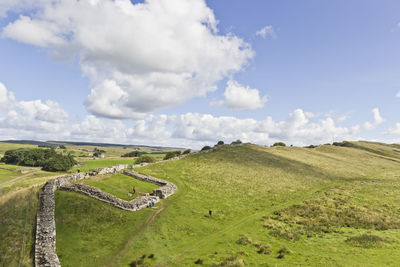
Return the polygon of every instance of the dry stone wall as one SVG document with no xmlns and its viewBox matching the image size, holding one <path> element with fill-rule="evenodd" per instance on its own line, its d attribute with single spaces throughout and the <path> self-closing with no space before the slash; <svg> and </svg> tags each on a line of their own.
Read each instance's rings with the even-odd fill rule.
<svg viewBox="0 0 400 267">
<path fill-rule="evenodd" d="M 171 195 L 175 192 L 177 188 L 174 184 L 155 177 L 147 176 L 143 175 L 131 170 L 130 171 L 124 170 L 124 174 L 132 177 L 136 179 L 154 184 L 158 186 L 160 186 L 160 188 L 154 189 L 153 194 L 154 195 L 160 198 L 166 198 Z"/>
<path fill-rule="evenodd" d="M 55 190 L 59 190 L 70 191 L 80 193 L 104 202 L 121 209 L 129 211 L 136 211 L 147 207 L 154 203 L 158 202 L 161 198 L 165 198 L 174 193 L 177 188 L 174 184 L 157 178 L 141 175 L 135 172 L 126 172 L 126 174 L 132 177 L 143 181 L 147 181 L 160 186 L 160 188 L 154 190 L 153 195 L 148 194 L 130 201 L 126 201 L 118 198 L 97 188 L 81 184 L 73 184 L 76 182 L 94 175 L 102 174 L 113 173 L 129 168 L 144 166 L 149 165 L 145 163 L 137 165 L 120 165 L 104 168 L 100 168 L 88 173 L 77 173 L 63 176 L 47 181 L 39 193 L 39 209 L 37 215 L 35 246 L 35 266 L 57 267 L 61 266 L 56 251 L 56 231 L 54 214 L 55 210 L 55 203 L 54 194 Z"/>
<path fill-rule="evenodd" d="M 68 191 L 79 193 L 94 198 L 98 200 L 106 203 L 118 208 L 129 211 L 135 211 L 151 206 L 152 201 L 153 199 L 154 203 L 159 202 L 159 197 L 155 196 L 147 195 L 136 198 L 131 201 L 126 201 L 118 198 L 111 194 L 102 191 L 98 188 L 82 184 L 71 184 L 58 188 L 59 190 Z"/>
<path fill-rule="evenodd" d="M 55 190 L 59 190 L 70 191 L 80 193 L 104 202 L 121 209 L 129 211 L 134 211 L 142 209 L 149 206 L 152 201 L 157 202 L 162 198 L 166 198 L 174 193 L 177 189 L 176 185 L 158 178 L 142 175 L 133 171 L 128 171 L 124 170 L 137 167 L 146 166 L 153 163 L 144 163 L 135 165 L 120 165 L 97 169 L 88 173 L 77 173 L 63 176 L 47 181 L 40 191 L 39 196 L 39 210 L 37 214 L 36 236 L 35 243 L 35 266 L 57 267 L 61 266 L 56 251 L 56 231 L 54 214 L 55 210 L 55 203 L 54 194 Z M 154 190 L 152 195 L 146 195 L 135 199 L 131 201 L 125 201 L 120 199 L 97 188 L 81 184 L 74 184 L 75 182 L 95 175 L 112 173 L 116 173 L 123 170 L 125 175 L 127 175 L 139 180 L 149 182 L 161 187 Z M 201 151 L 179 156 L 162 162 L 179 160 L 187 156 L 194 154 L 212 152 L 216 150 L 216 146 L 206 151 Z"/>
</svg>

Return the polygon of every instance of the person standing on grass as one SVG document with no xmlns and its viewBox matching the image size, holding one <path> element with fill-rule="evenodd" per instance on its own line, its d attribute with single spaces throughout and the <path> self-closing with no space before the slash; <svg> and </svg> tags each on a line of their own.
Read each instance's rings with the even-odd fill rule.
<svg viewBox="0 0 400 267">
<path fill-rule="evenodd" d="M 155 200 L 153 198 L 151 201 L 151 206 L 153 207 L 155 204 Z"/>
<path fill-rule="evenodd" d="M 133 190 L 132 191 L 134 195 L 136 191 L 135 189 L 135 186 L 133 186 Z"/>
<path fill-rule="evenodd" d="M 213 216 L 212 215 L 212 210 L 209 210 L 209 217 Z"/>
</svg>

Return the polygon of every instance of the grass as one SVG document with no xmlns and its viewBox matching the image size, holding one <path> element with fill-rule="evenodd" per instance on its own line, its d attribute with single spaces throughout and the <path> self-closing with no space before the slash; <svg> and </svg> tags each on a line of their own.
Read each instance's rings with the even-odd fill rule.
<svg viewBox="0 0 400 267">
<path fill-rule="evenodd" d="M 127 238 L 123 249 L 114 252 L 114 256 L 98 265 L 126 266 L 135 261 L 140 261 L 142 255 L 156 254 L 153 259 L 144 258 L 142 263 L 166 266 L 191 266 L 199 260 L 206 266 L 214 264 L 279 265 L 311 265 L 316 266 L 324 264 L 349 265 L 395 265 L 400 258 L 400 253 L 397 249 L 400 235 L 397 225 L 398 214 L 396 206 L 400 200 L 397 181 L 393 175 L 400 172 L 400 166 L 390 153 L 385 156 L 354 148 L 323 146 L 315 149 L 291 148 L 266 148 L 248 145 L 234 148 L 224 147 L 213 153 L 194 155 L 179 161 L 158 164 L 137 169 L 141 172 L 174 182 L 179 188 L 175 195 L 163 201 L 165 208 L 153 223 L 140 232 Z M 357 246 L 345 241 L 350 237 L 365 234 L 375 235 L 390 238 L 393 242 L 364 251 L 363 247 Z M 308 237 L 306 232 L 298 234 L 296 226 L 299 212 L 305 212 L 305 224 L 314 220 L 320 224 Z M 325 216 L 331 215 L 339 212 L 337 222 L 329 232 L 323 230 Z M 275 226 L 282 226 L 283 234 L 270 235 L 271 228 L 265 227 L 266 219 L 270 219 Z M 324 212 L 305 209 L 310 202 L 317 208 L 332 202 L 333 206 Z M 90 251 L 80 255 L 82 261 L 89 265 L 90 256 L 98 247 L 85 247 Z M 356 217 L 353 224 L 350 215 L 345 212 L 354 208 Z M 251 243 L 244 245 L 236 242 L 245 236 Z M 56 230 L 59 237 L 68 236 L 70 232 Z M 374 227 L 374 223 L 389 224 L 386 228 Z M 89 219 L 91 215 L 81 212 L 78 216 Z M 270 218 L 276 211 L 285 217 Z M 95 233 L 86 239 L 97 240 Z M 208 216 L 208 209 L 213 210 L 212 218 Z M 64 263 L 70 267 L 69 259 L 64 258 Z"/>
<path fill-rule="evenodd" d="M 129 212 L 117 209 L 109 205 L 96 200 L 76 193 L 60 191 L 56 191 L 55 197 L 57 205 L 55 212 L 57 235 L 57 252 L 62 266 L 98 266 L 111 260 L 118 251 L 124 247 L 126 241 L 140 229 L 145 221 L 152 215 L 153 209 L 146 209 L 135 212 Z M 82 259 L 79 255 L 87 255 Z M 66 235 L 59 233 L 70 233 Z M 86 216 L 89 212 L 91 216 Z"/>
<path fill-rule="evenodd" d="M 0 241 L 0 266 L 33 266 L 34 235 L 36 218 L 36 213 L 38 206 L 38 201 L 37 194 L 39 187 L 29 189 L 25 189 L 13 194 L 13 197 L 5 198 L 0 198 Z"/>
<path fill-rule="evenodd" d="M 129 201 L 133 199 L 146 193 L 152 193 L 153 189 L 158 188 L 155 185 L 135 179 L 129 176 L 121 174 L 117 174 L 107 178 L 99 179 L 95 178 L 84 182 L 89 185 L 94 186 L 104 191 L 114 195 L 119 198 Z M 131 194 L 133 187 L 135 187 L 136 193 L 133 195 Z"/>
<path fill-rule="evenodd" d="M 90 198 L 70 192 L 56 192 L 57 250 L 63 266 L 127 266 L 134 263 L 153 266 L 193 266 L 196 262 L 205 266 L 319 266 L 323 265 L 352 266 L 397 266 L 400 256 L 399 246 L 400 234 L 398 223 L 400 216 L 400 154 L 396 146 L 362 142 L 356 142 L 354 147 L 321 146 L 312 149 L 291 147 L 277 147 L 271 148 L 249 145 L 237 147 L 222 147 L 212 153 L 192 155 L 182 160 L 161 163 L 136 169 L 141 173 L 158 177 L 175 183 L 179 188 L 174 195 L 164 200 L 153 209 L 145 209 L 138 212 L 125 212 Z M 103 182 L 109 189 L 120 181 Z M 207 212 L 211 209 L 213 213 L 210 218 Z"/>
</svg>

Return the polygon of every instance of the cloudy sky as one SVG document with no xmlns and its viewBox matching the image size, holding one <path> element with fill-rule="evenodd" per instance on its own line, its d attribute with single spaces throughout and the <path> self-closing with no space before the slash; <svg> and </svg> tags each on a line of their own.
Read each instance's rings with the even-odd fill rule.
<svg viewBox="0 0 400 267">
<path fill-rule="evenodd" d="M 145 1 L 107 0 L 0 0 L 0 140 L 19 139 L 88 141 L 187 147 L 197 148 L 221 140 L 229 142 L 237 139 L 267 145 L 280 141 L 296 145 L 318 144 L 346 140 L 373 140 L 400 143 L 400 0 L 336 0 L 277 1 L 269 0 L 149 0 Z"/>
</svg>

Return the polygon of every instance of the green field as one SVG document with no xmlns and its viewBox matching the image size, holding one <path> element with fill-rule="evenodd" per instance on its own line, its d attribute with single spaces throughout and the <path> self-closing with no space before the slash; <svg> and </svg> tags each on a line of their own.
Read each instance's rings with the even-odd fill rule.
<svg viewBox="0 0 400 267">
<path fill-rule="evenodd" d="M 383 265 L 396 266 L 400 258 L 398 247 L 400 243 L 400 155 L 398 148 L 386 145 L 358 142 L 362 149 L 332 146 L 322 146 L 314 149 L 277 147 L 271 148 L 249 145 L 238 147 L 223 147 L 216 152 L 191 156 L 182 160 L 158 164 L 137 169 L 142 173 L 169 180 L 178 186 L 178 191 L 153 210 L 148 209 L 137 215 L 142 218 L 129 224 L 129 234 L 124 224 L 119 224 L 115 221 L 128 220 L 133 213 L 108 208 L 106 216 L 119 219 L 103 221 L 103 214 L 94 214 L 105 205 L 95 201 L 85 202 L 81 196 L 75 201 L 72 194 L 57 193 L 57 216 L 75 216 L 86 222 L 83 236 L 74 233 L 80 221 L 72 219 L 68 222 L 75 227 L 67 229 L 57 225 L 57 248 L 62 257 L 62 266 L 127 266 L 133 262 L 157 266 L 192 266 L 196 262 L 209 266 L 239 266 L 243 264 L 249 266 L 286 266 L 291 265 L 314 266 L 328 265 L 347 266 L 374 266 Z M 115 236 L 105 255 L 97 255 L 97 251 L 110 241 L 102 241 L 122 232 L 124 237 Z M 151 223 L 143 225 L 148 218 L 161 208 L 163 209 Z M 74 245 L 65 242 L 73 235 Z M 212 217 L 208 217 L 209 208 L 213 211 Z M 79 264 L 73 255 L 79 255 Z M 96 254 L 96 264 L 91 261 Z"/>
<path fill-rule="evenodd" d="M 139 196 L 144 195 L 144 193 L 152 193 L 153 189 L 159 187 L 149 183 L 138 180 L 126 175 L 121 174 L 117 174 L 102 179 L 98 179 L 97 177 L 85 181 L 85 183 L 91 186 L 95 186 L 103 191 L 114 195 L 119 198 L 129 201 Z M 136 194 L 130 194 L 134 186 L 135 188 Z"/>
<path fill-rule="evenodd" d="M 100 168 L 122 164 L 126 164 L 133 165 L 136 159 L 137 158 L 124 158 L 120 157 L 122 158 L 99 159 L 80 160 L 80 162 L 75 167 L 70 170 L 70 172 L 75 172 L 79 169 L 82 172 L 87 172 L 91 170 L 93 170 L 97 168 Z M 150 154 L 148 155 L 153 157 L 157 160 L 162 160 L 164 156 L 164 154 Z"/>
<path fill-rule="evenodd" d="M 181 160 L 156 164 L 136 169 L 141 173 L 161 178 L 175 183 L 179 188 L 174 195 L 162 201 L 153 208 L 134 212 L 124 211 L 85 196 L 70 192 L 56 191 L 57 252 L 63 266 L 160 266 L 192 266 L 196 263 L 208 266 L 397 266 L 400 258 L 400 146 L 365 142 L 353 142 L 350 148 L 326 145 L 311 149 L 292 147 L 277 147 L 271 148 L 252 145 L 219 148 L 216 152 L 192 155 Z M 15 266 L 20 260 L 23 265 L 32 265 L 33 261 L 30 251 L 33 246 L 34 212 L 37 206 L 36 186 L 46 181 L 47 177 L 26 177 L 0 196 L 1 221 L 0 226 L 0 248 L 0 265 Z M 119 175 L 94 177 L 86 182 L 119 197 L 126 197 L 136 180 Z M 145 192 L 153 190 L 152 185 L 144 183 L 136 186 Z M 210 218 L 207 213 L 211 208 L 213 214 Z"/>
</svg>

